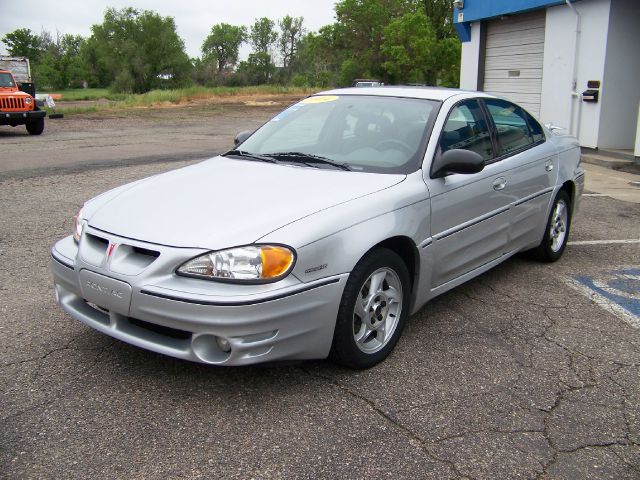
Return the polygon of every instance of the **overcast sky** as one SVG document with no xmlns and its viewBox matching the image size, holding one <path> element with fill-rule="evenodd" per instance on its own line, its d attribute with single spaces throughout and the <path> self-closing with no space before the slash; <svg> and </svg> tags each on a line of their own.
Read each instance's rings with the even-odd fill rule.
<svg viewBox="0 0 640 480">
<path fill-rule="evenodd" d="M 140 9 L 154 10 L 161 15 L 174 17 L 178 33 L 184 41 L 189 57 L 201 56 L 200 47 L 212 25 L 223 22 L 238 25 L 251 25 L 257 17 L 267 16 L 274 21 L 288 14 L 292 16 L 303 16 L 305 29 L 313 31 L 334 21 L 334 0 L 145 0 L 64 0 L 60 1 L 44 0 L 0 0 L 0 40 L 5 34 L 20 28 L 28 28 L 37 33 L 44 29 L 55 35 L 56 31 L 86 36 L 90 35 L 90 26 L 102 22 L 104 10 L 110 6 L 118 9 L 129 6 Z M 6 54 L 5 44 L 0 42 L 0 52 Z M 245 46 L 242 51 L 245 58 L 250 48 Z"/>
</svg>

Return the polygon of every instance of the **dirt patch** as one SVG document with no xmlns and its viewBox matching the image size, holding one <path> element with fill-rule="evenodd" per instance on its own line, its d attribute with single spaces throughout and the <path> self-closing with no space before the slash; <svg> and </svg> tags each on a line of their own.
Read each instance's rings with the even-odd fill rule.
<svg viewBox="0 0 640 480">
<path fill-rule="evenodd" d="M 239 95 L 231 95 L 209 96 L 196 97 L 178 102 L 162 101 L 164 102 L 156 102 L 150 105 L 139 105 L 127 107 L 116 102 L 105 99 L 91 100 L 67 101 L 56 103 L 56 110 L 63 113 L 67 110 L 78 109 L 90 109 L 96 107 L 99 111 L 87 113 L 73 113 L 74 116 L 79 115 L 85 115 L 98 114 L 102 113 L 106 110 L 111 111 L 133 111 L 150 109 L 173 109 L 189 107 L 198 107 L 216 105 L 242 105 L 258 107 L 264 107 L 285 106 L 300 100 L 305 95 L 293 94 L 243 94 Z"/>
<path fill-rule="evenodd" d="M 228 97 L 231 102 L 192 102 L 183 105 L 159 106 L 142 108 L 103 110 L 95 112 L 66 115 L 61 119 L 47 119 L 44 133 L 40 136 L 29 136 L 24 128 L 0 127 L 0 137 L 3 147 L 3 154 L 0 160 L 0 179 L 15 176 L 31 176 L 51 173 L 51 169 L 82 169 L 87 167 L 149 163 L 159 161 L 176 161 L 211 157 L 233 147 L 233 139 L 238 132 L 255 129 L 300 97 L 276 96 L 277 100 L 262 96 L 252 96 L 252 104 L 246 104 L 247 97 Z"/>
</svg>

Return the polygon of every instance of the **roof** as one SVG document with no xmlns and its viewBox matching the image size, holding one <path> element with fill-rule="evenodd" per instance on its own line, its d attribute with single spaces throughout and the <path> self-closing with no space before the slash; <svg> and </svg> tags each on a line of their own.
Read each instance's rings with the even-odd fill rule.
<svg viewBox="0 0 640 480">
<path fill-rule="evenodd" d="M 367 88 L 355 87 L 336 89 L 320 92 L 315 95 L 362 95 L 387 96 L 413 98 L 419 98 L 439 101 L 443 101 L 449 98 L 460 95 L 490 96 L 483 92 L 477 92 L 466 90 L 436 87 L 416 86 L 404 86 L 399 86 L 365 87 Z"/>
</svg>

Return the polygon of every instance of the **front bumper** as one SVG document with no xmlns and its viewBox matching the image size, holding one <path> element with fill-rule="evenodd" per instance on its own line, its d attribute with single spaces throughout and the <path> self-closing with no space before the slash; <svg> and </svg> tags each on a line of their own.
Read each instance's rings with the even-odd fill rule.
<svg viewBox="0 0 640 480">
<path fill-rule="evenodd" d="M 320 359 L 329 354 L 339 304 L 347 274 L 307 283 L 298 282 L 282 287 L 277 284 L 263 285 L 248 295 L 245 286 L 223 284 L 168 275 L 161 276 L 151 268 L 139 275 L 105 274 L 104 267 L 88 266 L 69 236 L 57 243 L 52 250 L 51 270 L 53 275 L 56 299 L 65 311 L 88 326 L 125 342 L 169 356 L 202 363 L 224 365 L 243 365 L 280 360 Z M 198 286 L 191 291 L 176 289 L 177 281 L 186 286 Z M 158 258 L 171 255 L 171 247 L 155 247 L 163 250 Z M 219 337 L 229 343 L 230 352 L 219 346 Z M 203 289 L 211 289 L 211 295 L 203 295 Z M 183 256 L 185 249 L 174 249 Z"/>
<path fill-rule="evenodd" d="M 34 111 L 8 112 L 0 111 L 0 125 L 20 125 L 46 116 L 46 111 L 40 110 Z"/>
</svg>

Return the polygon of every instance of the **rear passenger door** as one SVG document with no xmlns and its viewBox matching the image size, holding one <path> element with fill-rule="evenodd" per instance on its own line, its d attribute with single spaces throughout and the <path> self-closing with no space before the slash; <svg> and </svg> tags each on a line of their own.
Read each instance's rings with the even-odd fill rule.
<svg viewBox="0 0 640 480">
<path fill-rule="evenodd" d="M 425 177 L 431 196 L 431 226 L 433 245 L 432 288 L 440 287 L 502 256 L 507 248 L 510 220 L 509 206 L 513 198 L 509 188 L 510 180 L 507 166 L 502 162 L 495 161 L 499 155 L 483 108 L 477 99 L 469 99 L 458 103 L 452 107 L 441 131 L 436 156 L 450 149 L 462 149 L 473 150 L 482 156 L 486 164 L 483 171 L 473 174 L 452 174 L 442 178 Z"/>
<path fill-rule="evenodd" d="M 506 100 L 486 98 L 482 100 L 496 133 L 497 147 L 499 156 L 497 160 L 509 169 L 510 185 L 509 192 L 513 196 L 511 212 L 511 226 L 508 243 L 509 250 L 520 249 L 540 244 L 547 218 L 547 212 L 556 182 L 558 169 L 557 151 L 546 139 L 543 129 L 535 119 L 520 107 Z"/>
</svg>

